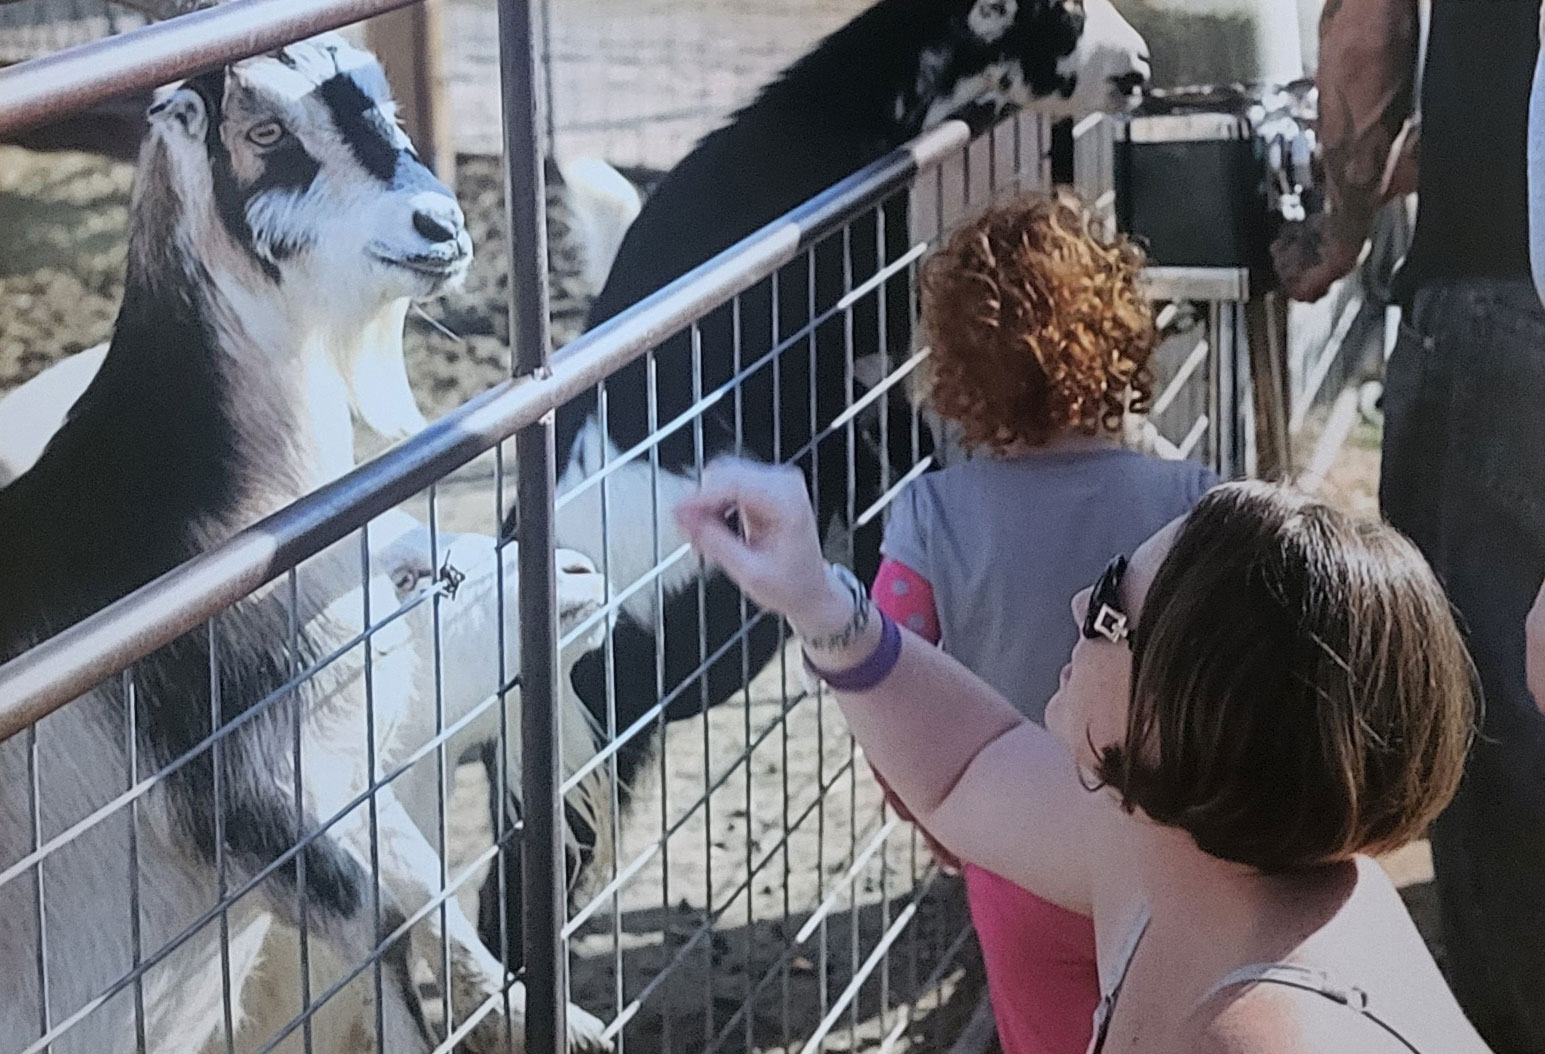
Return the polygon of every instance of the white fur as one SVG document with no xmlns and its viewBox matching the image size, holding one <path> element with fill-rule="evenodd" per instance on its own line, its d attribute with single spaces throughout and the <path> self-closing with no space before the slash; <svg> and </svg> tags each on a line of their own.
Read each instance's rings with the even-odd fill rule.
<svg viewBox="0 0 1545 1054">
<path fill-rule="evenodd" d="M 436 699 L 442 709 L 443 727 L 453 725 L 482 705 L 477 717 L 450 742 L 446 756 L 453 762 L 470 746 L 499 739 L 502 722 L 506 739 L 506 772 L 511 787 L 518 790 L 522 765 L 521 731 L 517 708 L 510 706 L 501 723 L 501 709 L 494 697 L 499 684 L 500 617 L 499 574 L 502 564 L 504 677 L 513 677 L 520 665 L 519 643 L 517 546 L 509 542 L 500 552 L 494 539 L 482 534 L 441 532 L 436 539 L 438 559 L 432 558 L 429 529 L 405 513 L 397 511 L 372 523 L 372 545 L 378 570 L 392 580 L 399 599 L 405 604 L 431 584 L 446 565 L 465 577 L 452 596 L 415 608 L 405 619 L 422 655 L 415 694 L 420 702 L 410 716 L 405 738 L 412 744 L 426 743 L 434 736 Z M 555 553 L 560 632 L 566 632 L 600 608 L 607 598 L 604 580 L 586 555 L 561 548 Z M 565 776 L 570 776 L 595 756 L 596 740 L 589 716 L 568 686 L 567 669 L 558 681 L 564 687 L 561 742 Z M 425 833 L 438 832 L 435 766 L 423 763 L 400 778 L 397 792 Z M 593 781 L 580 787 L 577 804 L 600 836 L 610 819 L 605 788 Z M 598 621 L 589 634 L 564 652 L 565 667 L 602 643 L 606 626 Z M 437 679 L 433 649 L 437 629 L 440 648 Z M 610 838 L 598 837 L 598 849 L 604 851 Z"/>
<path fill-rule="evenodd" d="M 977 0 L 967 17 L 967 25 L 971 32 L 986 43 L 996 42 L 1012 26 L 1018 10 L 1017 0 Z"/>
<path fill-rule="evenodd" d="M 354 468 L 354 421 L 362 422 L 385 441 L 406 439 L 427 425 L 409 386 L 400 338 L 409 301 L 405 299 L 390 305 L 363 325 L 360 341 L 334 344 L 321 335 L 312 343 L 313 354 L 305 360 L 306 391 L 324 396 L 315 400 L 314 427 L 327 453 L 322 473 L 331 479 Z M 100 367 L 109 345 L 104 343 L 63 358 L 0 398 L 0 487 L 23 473 L 34 463 Z"/>
<path fill-rule="evenodd" d="M 592 415 L 579 433 L 574 451 L 558 481 L 557 543 L 582 553 L 607 554 L 602 566 L 614 595 L 622 593 L 687 544 L 673 513 L 680 501 L 697 490 L 696 479 L 660 469 L 656 483 L 647 452 L 610 471 L 605 480 L 583 483 L 602 468 L 604 442 L 607 465 L 618 461 L 622 452 L 601 431 L 598 420 Z M 684 552 L 659 575 L 665 597 L 669 597 L 697 579 L 697 558 Z M 654 628 L 658 620 L 654 584 L 643 585 L 622 603 L 623 609 L 645 627 Z M 602 527 L 609 527 L 610 548 L 607 552 Z M 650 509 L 658 510 L 651 530 Z"/>
<path fill-rule="evenodd" d="M 1136 73 L 1146 81 L 1151 75 L 1148 47 L 1141 35 L 1123 17 L 1110 0 L 1085 0 L 1085 24 L 1073 52 L 1058 63 L 1058 73 L 1064 76 L 1077 75 L 1077 84 L 1070 98 L 1046 100 L 1035 108 L 1057 116 L 1081 117 L 1097 112 L 1126 110 L 1136 101 L 1115 88 L 1115 79 Z"/>
<path fill-rule="evenodd" d="M 155 785 L 133 811 L 121 806 L 42 861 L 49 961 L 48 977 L 55 1025 L 130 971 L 136 957 L 128 907 L 137 879 L 141 951 L 152 955 L 220 900 L 218 876 L 182 842 L 163 783 Z M 230 938 L 228 959 L 222 960 L 220 925 L 206 925 L 145 975 L 143 995 L 147 1049 L 191 1054 L 222 1033 L 227 960 L 234 1015 L 239 1019 L 242 990 L 255 967 L 275 906 L 261 887 L 232 906 L 226 917 Z M 106 805 L 131 784 L 115 722 L 108 715 L 118 704 L 111 695 L 94 693 L 55 713 L 36 727 L 36 758 L 45 842 Z M 363 707 L 359 693 L 362 661 L 357 648 L 308 686 L 302 732 L 306 762 L 304 797 L 308 813 L 334 817 L 362 785 Z M 0 953 L 4 958 L 5 996 L 0 1001 L 0 1036 L 34 1035 L 40 1007 L 33 951 L 35 934 L 34 871 L 0 886 Z M 381 876 L 393 900 L 406 906 L 427 901 L 421 859 L 428 847 L 387 790 L 378 795 L 380 820 L 376 840 L 393 851 L 382 856 Z M 0 858 L 9 867 L 30 849 L 33 799 L 28 783 L 28 735 L 0 743 Z M 112 1054 L 136 1049 L 134 992 L 132 988 L 90 1014 L 51 1045 L 56 1054 Z M 375 944 L 366 926 L 327 927 L 316 921 L 313 939 L 341 961 L 362 962 Z M 407 694 L 376 691 L 377 740 L 384 759 L 393 755 Z M 395 997 L 385 1007 L 388 1049 L 424 1050 L 410 1007 Z M 372 837 L 365 812 L 357 808 L 334 827 L 334 834 L 368 871 Z M 485 971 L 487 954 L 474 939 L 455 942 L 455 955 L 464 973 Z M 350 555 L 337 551 L 307 568 L 317 579 L 347 573 Z M 381 669 L 381 686 L 399 682 L 413 667 L 410 647 Z M 336 607 L 329 614 L 342 632 L 358 629 L 358 616 Z M 229 863 L 226 882 L 238 887 L 249 877 Z M 372 587 L 381 602 L 390 595 L 390 584 L 377 581 Z M 284 791 L 285 773 L 273 773 L 276 794 Z"/>
<path fill-rule="evenodd" d="M 990 64 L 974 75 L 958 78 L 950 92 L 939 96 L 930 104 L 925 117 L 925 127 L 932 127 L 958 112 L 969 104 L 983 102 L 1004 109 L 1019 105 L 1028 95 L 1020 63 L 1016 59 Z M 1038 109 L 1044 106 L 1048 100 L 1033 100 L 1029 105 Z"/>
<path fill-rule="evenodd" d="M 625 233 L 642 208 L 642 197 L 637 188 L 605 161 L 595 157 L 581 157 L 559 164 L 564 188 L 580 245 L 583 278 L 590 289 L 599 291 L 604 285 Z"/>
<path fill-rule="evenodd" d="M 64 358 L 0 398 L 0 487 L 20 475 L 34 464 L 48 442 L 63 422 L 65 415 L 98 370 L 106 354 L 108 346 L 104 343 Z"/>
<path fill-rule="evenodd" d="M 441 531 L 433 559 L 428 528 L 400 509 L 373 520 L 370 530 L 374 618 L 421 596 L 447 564 L 465 577 L 453 595 L 422 603 L 372 638 L 376 691 L 389 682 L 411 704 L 393 709 L 393 757 L 403 758 L 433 743 L 438 732 L 471 717 L 469 724 L 392 780 L 392 793 L 428 843 L 411 848 L 424 858 L 418 868 L 437 895 L 439 858 L 451 854 L 441 837 L 440 801 L 450 802 L 457 762 L 468 747 L 498 738 L 503 723 L 506 733 L 506 778 L 518 789 L 522 767 L 518 690 L 509 694 L 503 710 L 494 695 L 500 679 L 498 569 L 503 561 L 505 677 L 519 669 L 519 624 L 516 612 L 517 550 L 512 543 L 499 555 L 492 537 Z M 245 1034 L 260 1043 L 300 1012 L 297 985 L 279 983 L 299 961 L 299 936 L 291 927 L 277 927 L 269 938 L 254 997 L 245 1008 L 251 1019 Z M 313 1026 L 313 1047 L 320 1051 L 346 1051 L 373 1032 L 369 976 L 357 981 L 318 1014 Z M 559 550 L 556 567 L 561 628 L 566 632 L 605 602 L 604 584 L 588 560 L 578 553 Z M 567 779 L 594 757 L 597 742 L 586 712 L 570 689 L 561 697 L 563 772 Z M 595 831 L 597 859 L 606 860 L 611 845 L 609 799 L 603 767 L 582 782 L 570 799 Z M 569 1027 L 579 1047 L 601 1047 L 602 1023 L 578 1008 L 569 1007 Z M 605 625 L 564 652 L 563 686 L 574 660 L 600 644 Z M 333 959 L 324 947 L 311 952 L 314 968 L 324 980 L 340 977 L 346 965 Z M 343 613 L 361 610 L 361 590 L 357 585 L 333 598 L 328 610 Z M 420 953 L 431 970 L 441 960 L 437 941 L 425 940 Z M 481 873 L 464 876 L 457 893 L 463 897 L 481 881 Z M 298 1033 L 280 1051 L 303 1050 Z"/>
</svg>

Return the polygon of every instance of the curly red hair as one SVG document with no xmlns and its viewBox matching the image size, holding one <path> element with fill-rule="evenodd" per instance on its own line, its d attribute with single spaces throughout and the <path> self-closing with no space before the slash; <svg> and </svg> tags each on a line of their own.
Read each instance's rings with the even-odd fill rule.
<svg viewBox="0 0 1545 1054">
<path fill-rule="evenodd" d="M 1152 308 L 1137 284 L 1145 259 L 1141 249 L 1124 236 L 1102 236 L 1087 205 L 1069 193 L 1031 195 L 993 206 L 956 230 L 923 266 L 920 281 L 923 332 L 932 349 L 924 374 L 929 402 L 941 417 L 959 424 L 967 449 L 985 447 L 999 453 L 1018 446 L 1043 444 L 1060 432 L 1074 430 L 1090 435 L 1121 430 L 1124 413 L 1145 411 L 1152 388 L 1147 366 L 1157 340 Z"/>
</svg>

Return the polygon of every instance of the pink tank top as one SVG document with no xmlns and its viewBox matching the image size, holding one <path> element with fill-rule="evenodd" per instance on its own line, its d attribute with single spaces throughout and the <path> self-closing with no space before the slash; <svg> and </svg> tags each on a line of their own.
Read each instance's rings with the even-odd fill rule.
<svg viewBox="0 0 1545 1054">
<path fill-rule="evenodd" d="M 988 984 L 1003 1054 L 1084 1054 L 1091 1039 L 1093 1015 L 1100 997 L 1093 920 L 1053 904 L 990 872 L 967 864 L 965 874 L 970 910 L 986 966 Z"/>
<path fill-rule="evenodd" d="M 989 871 L 967 864 L 964 869 L 969 906 L 986 967 L 989 991 L 1003 1054 L 1085 1054 L 1092 1036 L 1092 1020 L 1100 995 L 1092 919 L 1048 902 Z M 929 581 L 899 561 L 885 559 L 872 589 L 876 605 L 894 620 L 936 644 L 941 632 Z M 929 842 L 945 867 L 957 865 L 930 837 Z M 887 799 L 904 819 L 912 819 L 886 786 Z"/>
</svg>

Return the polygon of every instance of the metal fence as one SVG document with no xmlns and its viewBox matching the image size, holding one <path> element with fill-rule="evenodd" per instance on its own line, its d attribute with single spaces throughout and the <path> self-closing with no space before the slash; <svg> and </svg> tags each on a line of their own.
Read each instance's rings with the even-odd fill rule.
<svg viewBox="0 0 1545 1054">
<path fill-rule="evenodd" d="M 671 433 L 692 435 L 700 468 L 704 414 L 731 404 L 738 436 L 745 393 L 770 377 L 777 401 L 811 405 L 807 431 L 780 439 L 785 460 L 837 459 L 851 484 L 866 436 L 890 451 L 909 430 L 913 464 L 886 470 L 877 502 L 846 501 L 847 523 L 874 524 L 903 483 L 930 466 L 906 391 L 926 347 L 875 367 L 863 354 L 903 296 L 929 241 L 996 195 L 1050 184 L 1049 134 L 1037 117 L 1013 118 L 971 143 L 964 125 L 951 121 L 865 169 L 549 358 L 543 239 L 539 17 L 529 3 L 507 0 L 499 8 L 511 213 L 512 330 L 517 375 L 390 451 L 0 668 L 0 765 L 27 775 L 32 844 L 0 864 L 0 892 L 33 929 L 28 981 L 37 1029 L 0 1042 L 12 1051 L 392 1049 L 395 969 L 411 969 L 428 1049 L 489 1046 L 488 1024 L 520 1008 L 520 989 L 465 982 L 480 882 L 520 852 L 525 893 L 517 916 L 497 894 L 481 906 L 507 944 L 522 945 L 526 1051 L 557 1051 L 591 1025 L 563 1008 L 576 1003 L 619 1050 L 939 1048 L 976 1001 L 970 939 L 958 892 L 936 874 L 913 833 L 888 815 L 833 702 L 806 689 L 781 649 L 767 669 L 750 668 L 748 640 L 767 617 L 746 611 L 711 652 L 700 620 L 695 671 L 642 714 L 619 715 L 612 692 L 593 730 L 574 705 L 567 673 L 580 654 L 599 652 L 610 676 L 617 619 L 629 605 L 658 608 L 691 555 L 669 540 L 660 520 L 617 522 L 613 492 L 631 472 L 661 495 L 660 449 Z M 240 0 L 228 6 L 0 74 L 0 131 L 387 9 L 404 0 Z M 215 842 L 215 884 L 173 905 L 161 903 L 180 848 L 160 820 L 170 780 L 203 779 L 222 831 L 223 757 L 247 722 L 290 721 L 294 799 L 328 807 L 301 819 L 304 837 L 265 867 L 242 872 Z M 1240 331 L 1229 289 L 1166 300 L 1155 412 L 1143 443 L 1237 469 Z M 257 707 L 231 720 L 218 711 L 188 754 L 153 764 L 138 755 L 136 729 L 157 687 L 142 677 L 156 650 L 180 640 L 203 642 L 216 687 L 236 605 L 268 604 L 288 631 L 283 672 Z M 556 493 L 553 410 L 587 391 L 606 414 L 609 379 L 636 362 L 645 365 L 651 434 L 566 493 Z M 369 874 L 371 916 L 363 942 L 309 917 L 304 895 L 278 911 L 275 886 L 327 838 L 347 845 Z M 61 813 L 57 754 L 85 693 L 125 720 L 122 792 Z M 655 385 L 658 346 L 674 336 L 708 340 L 715 319 L 733 318 L 734 374 L 709 386 L 698 374 L 684 413 L 671 411 Z M 457 524 L 496 538 L 507 507 L 520 508 L 516 544 L 458 549 L 436 482 L 478 456 L 494 459 L 494 486 Z M 306 755 L 306 718 L 319 706 L 342 706 L 354 726 L 359 780 L 325 798 Z M 401 588 L 382 580 L 383 513 L 401 505 L 424 517 L 429 580 Z M 841 296 L 809 301 L 793 326 L 774 311 L 767 333 L 742 329 L 758 296 L 779 302 L 791 264 L 811 274 L 832 260 L 842 268 Z M 462 749 L 492 722 L 496 779 L 520 786 L 519 820 L 508 819 L 479 799 L 464 807 Z M 843 356 L 847 395 L 835 414 L 819 416 L 814 390 L 780 390 L 778 377 L 818 349 Z M 706 696 L 698 672 L 713 662 L 741 663 L 738 690 L 673 722 L 669 700 Z M 97 901 L 123 901 L 122 934 L 82 934 L 63 908 L 83 890 Z M 555 548 L 558 523 L 593 505 L 601 542 L 592 566 Z M 344 577 L 323 599 L 335 633 L 318 655 L 299 643 L 323 581 Z M 596 838 L 582 895 L 571 884 L 576 809 Z M 623 535 L 651 551 L 648 570 L 624 582 L 609 565 Z M 169 1009 L 205 993 L 202 1035 L 167 1035 Z M 627 753 L 658 737 L 662 746 L 626 788 L 620 782 Z M 386 734 L 408 707 L 428 723 L 410 742 Z M 898 244 L 880 235 L 903 208 L 909 222 Z M 104 950 L 90 964 L 70 959 L 95 939 Z"/>
</svg>

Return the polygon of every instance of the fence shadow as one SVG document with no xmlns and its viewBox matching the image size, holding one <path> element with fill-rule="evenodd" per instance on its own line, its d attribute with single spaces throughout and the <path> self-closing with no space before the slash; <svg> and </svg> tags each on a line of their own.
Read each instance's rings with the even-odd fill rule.
<svg viewBox="0 0 1545 1054">
<path fill-rule="evenodd" d="M 744 899 L 729 906 L 715 927 L 706 928 L 702 911 L 683 902 L 671 907 L 625 911 L 616 919 L 603 912 L 588 922 L 571 944 L 571 990 L 575 1002 L 608 1021 L 629 1013 L 619 1048 L 634 1052 L 800 1049 L 819 1029 L 891 928 L 914 901 L 909 889 L 901 895 L 830 913 L 800 941 L 811 913 L 747 920 Z M 982 987 L 981 969 L 959 881 L 940 878 L 918 900 L 916 910 L 831 1027 L 827 1050 L 872 1049 L 894 1030 L 907 1039 L 900 1046 L 940 1049 L 966 1024 Z M 903 1017 L 914 1002 L 911 1021 Z"/>
</svg>

